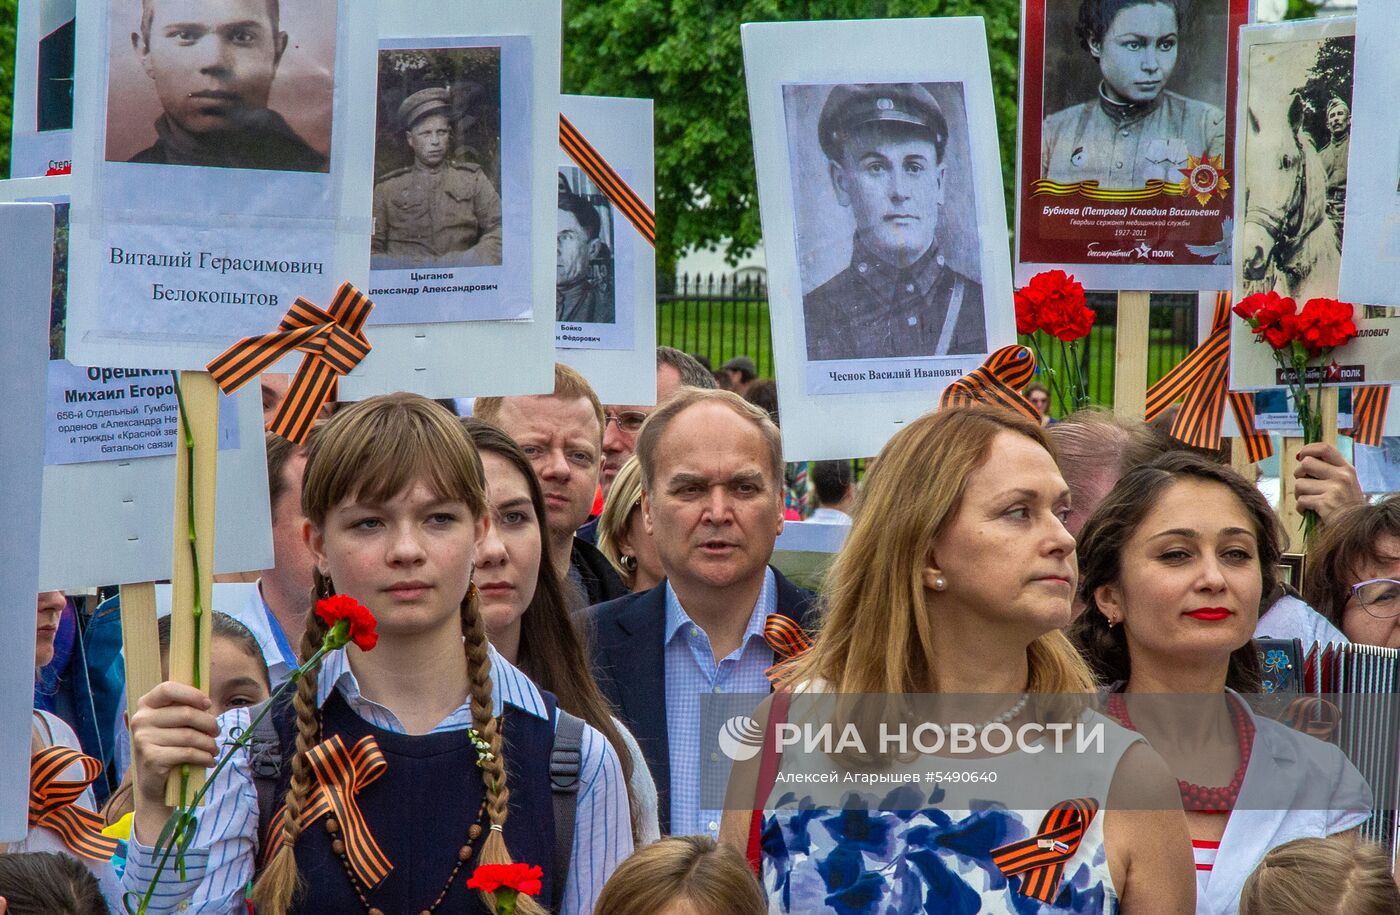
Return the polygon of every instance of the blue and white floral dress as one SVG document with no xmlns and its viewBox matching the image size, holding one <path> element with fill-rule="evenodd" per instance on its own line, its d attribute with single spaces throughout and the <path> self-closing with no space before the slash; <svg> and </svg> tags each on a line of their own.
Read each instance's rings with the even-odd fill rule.
<svg viewBox="0 0 1400 915">
<path fill-rule="evenodd" d="M 928 791 L 911 785 L 897 787 L 882 796 L 872 795 L 863 810 L 816 805 L 810 793 L 776 784 L 764 805 L 760 843 L 762 878 L 770 912 L 809 915 L 901 915 L 932 912 L 941 915 L 1049 915 L 1053 913 L 1115 913 L 1120 901 L 1109 870 L 1104 842 L 1102 810 L 1093 817 L 1073 856 L 1066 862 L 1059 889 L 1048 905 L 1017 892 L 1021 877 L 1007 878 L 992 860 L 991 850 L 1036 835 L 1049 809 L 1008 809 L 994 800 L 996 790 L 985 791 L 988 800 L 972 800 L 959 810 L 927 805 Z M 1092 719 L 1105 723 L 1104 751 L 1089 758 L 1066 753 L 1055 756 L 1053 761 L 1017 753 L 1058 796 L 1095 798 L 1102 808 L 1121 755 L 1141 737 L 1091 712 Z M 941 789 L 935 789 L 935 800 L 946 799 Z"/>
</svg>

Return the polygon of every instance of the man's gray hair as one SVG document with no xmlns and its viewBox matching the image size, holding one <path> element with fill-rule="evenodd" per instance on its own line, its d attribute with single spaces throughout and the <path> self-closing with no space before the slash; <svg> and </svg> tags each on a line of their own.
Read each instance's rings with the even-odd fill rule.
<svg viewBox="0 0 1400 915">
<path fill-rule="evenodd" d="M 711 390 L 716 389 L 717 385 L 713 376 L 698 360 L 686 353 L 668 346 L 657 346 L 656 351 L 657 368 L 667 365 L 677 370 L 682 384 L 689 387 Z"/>
<path fill-rule="evenodd" d="M 733 392 L 714 389 L 707 390 L 690 387 L 682 387 L 649 415 L 638 434 L 635 454 L 640 465 L 644 490 L 651 491 L 655 482 L 656 456 L 661 439 L 674 418 L 692 406 L 707 403 L 719 403 L 753 424 L 763 437 L 768 453 L 769 469 L 778 499 L 782 501 L 785 482 L 785 470 L 779 429 L 766 412 Z"/>
</svg>

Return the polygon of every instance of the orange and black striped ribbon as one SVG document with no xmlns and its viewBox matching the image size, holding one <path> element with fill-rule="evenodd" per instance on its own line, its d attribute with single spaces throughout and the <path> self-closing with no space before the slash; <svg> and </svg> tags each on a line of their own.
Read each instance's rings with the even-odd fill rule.
<svg viewBox="0 0 1400 915">
<path fill-rule="evenodd" d="M 1341 718 L 1341 713 L 1337 706 L 1330 702 L 1315 696 L 1300 696 L 1292 701 L 1284 710 L 1277 720 L 1292 729 L 1324 741 L 1331 741 L 1336 734 Z"/>
<path fill-rule="evenodd" d="M 53 745 L 34 754 L 31 761 L 28 819 L 29 828 L 46 827 L 57 833 L 67 847 L 77 855 L 100 861 L 111 859 L 120 849 L 119 839 L 101 835 L 105 822 L 97 813 L 76 804 L 86 789 L 101 774 L 102 766 L 97 760 L 67 747 Z M 61 780 L 59 775 L 76 763 L 82 767 L 83 775 L 79 780 Z"/>
<path fill-rule="evenodd" d="M 777 613 L 767 615 L 763 631 L 764 639 L 774 652 L 775 662 L 766 672 L 770 681 L 776 680 L 782 665 L 800 656 L 812 647 L 813 641 L 806 631 L 793 618 Z"/>
<path fill-rule="evenodd" d="M 1172 438 L 1195 448 L 1214 449 L 1220 447 L 1224 406 L 1228 402 L 1232 409 L 1250 461 L 1257 462 L 1272 455 L 1273 449 L 1268 434 L 1254 429 L 1254 406 L 1252 394 L 1229 391 L 1230 292 L 1217 293 L 1211 331 L 1205 341 L 1147 391 L 1144 418 L 1150 422 L 1180 398 L 1182 404 L 1169 432 Z"/>
<path fill-rule="evenodd" d="M 1084 835 L 1098 810 L 1098 801 L 1092 798 L 1079 798 L 1060 802 L 1047 813 L 1034 836 L 991 850 L 992 860 L 1006 877 L 1022 876 L 1017 892 L 1049 905 L 1059 892 L 1065 864 L 1076 852 Z"/>
<path fill-rule="evenodd" d="M 1381 385 L 1354 388 L 1352 394 L 1353 419 L 1352 424 L 1352 437 L 1355 442 L 1374 447 L 1381 447 L 1390 391 L 1389 385 Z"/>
<path fill-rule="evenodd" d="M 1041 416 L 1033 405 L 1019 392 L 1033 377 L 1036 364 L 1035 356 L 1028 347 L 1013 345 L 994 351 L 981 366 L 949 385 L 942 394 L 939 405 L 943 408 L 978 405 L 992 405 L 1011 410 L 1038 424 Z"/>
<path fill-rule="evenodd" d="M 589 177 L 602 193 L 633 225 L 648 242 L 655 246 L 655 213 L 641 198 L 617 173 L 567 118 L 560 114 L 560 145 L 565 152 Z"/>
<path fill-rule="evenodd" d="M 366 888 L 377 886 L 393 868 L 374 838 L 362 816 L 355 798 L 357 793 L 376 780 L 387 770 L 387 763 L 374 737 L 365 735 L 349 750 L 339 735 L 334 735 L 308 750 L 307 758 L 316 780 L 312 796 L 304 808 L 301 820 L 303 830 L 322 817 L 330 814 L 337 821 L 348 861 L 358 881 Z M 264 860 L 271 860 L 284 843 L 282 825 L 285 814 L 284 806 L 274 818 L 269 834 Z"/>
<path fill-rule="evenodd" d="M 348 283 L 342 283 L 327 311 L 299 297 L 288 311 L 275 332 L 242 339 L 210 362 L 207 367 L 224 394 L 231 394 L 294 349 L 306 354 L 268 430 L 297 443 L 304 443 L 321 408 L 334 396 L 337 377 L 351 371 L 372 349 L 362 331 L 374 303 Z"/>
</svg>

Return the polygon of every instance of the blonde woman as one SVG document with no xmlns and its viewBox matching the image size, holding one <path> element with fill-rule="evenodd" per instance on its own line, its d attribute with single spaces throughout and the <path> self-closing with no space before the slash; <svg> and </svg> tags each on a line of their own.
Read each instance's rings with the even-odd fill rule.
<svg viewBox="0 0 1400 915">
<path fill-rule="evenodd" d="M 244 887 L 252 882 L 251 902 L 262 915 L 321 912 L 432 912 L 436 915 L 490 912 L 491 901 L 465 886 L 477 864 L 519 862 L 543 868 L 542 891 L 517 912 L 588 913 L 607 875 L 633 850 L 626 785 L 617 755 L 598 730 L 584 729 L 569 877 L 563 900 L 554 898 L 554 825 L 549 767 L 556 719 L 554 696 L 540 690 L 490 646 L 472 575 L 477 554 L 491 523 L 481 461 L 458 420 L 443 408 L 417 395 L 397 394 L 365 400 L 339 412 L 316 432 L 309 445 L 302 500 L 318 595 L 345 593 L 367 606 L 378 620 L 379 645 L 368 653 L 352 645 L 327 657 L 319 672 L 301 679 L 293 700 L 274 707 L 281 757 L 275 792 L 286 816 L 262 819 L 250 760 L 245 753 L 221 773 L 210 792 L 183 875 L 167 869 L 152 910 L 228 915 L 245 910 Z M 248 711 L 235 708 L 216 722 L 203 695 L 168 681 L 143 698 L 132 718 L 135 826 L 125 879 L 128 889 L 143 892 L 152 875 L 151 848 L 169 814 L 162 785 L 178 765 L 208 766 L 232 729 L 248 727 Z M 346 824 L 317 815 L 318 781 L 307 752 L 337 738 L 349 749 L 372 737 L 386 760 L 384 772 L 353 794 L 366 828 L 392 867 L 386 876 L 367 881 L 341 837 Z M 312 614 L 300 656 L 312 655 L 325 636 L 324 622 Z"/>
<path fill-rule="evenodd" d="M 829 576 L 823 627 L 813 648 L 782 673 L 779 696 L 826 692 L 840 694 L 963 694 L 963 708 L 980 706 L 980 716 L 1015 727 L 1025 719 L 1031 694 L 1067 694 L 1061 705 L 1078 705 L 1093 688 L 1090 673 L 1059 629 L 1069 623 L 1077 574 L 1073 539 L 1064 527 L 1070 499 L 1042 427 L 1006 413 L 955 408 L 920 418 L 896 434 L 881 452 L 864 488 L 862 508 Z M 1185 821 L 1161 759 L 1137 738 L 1110 724 L 1102 755 L 1065 762 L 1076 773 L 1043 770 L 1045 784 L 1062 775 L 1039 809 L 1010 808 L 998 798 L 1013 785 L 983 785 L 964 809 L 927 801 L 918 807 L 823 810 L 788 786 L 776 791 L 750 770 L 736 776 L 739 791 L 753 791 L 755 810 L 727 813 L 723 837 L 758 865 L 772 912 L 831 913 L 859 904 L 871 911 L 1003 911 L 1191 913 L 1194 902 Z M 992 859 L 993 849 L 1035 835 L 1053 806 L 1083 796 L 1098 804 L 1043 904 L 1026 898 L 1027 876 L 1006 876 Z M 1110 798 L 1132 784 L 1145 809 L 1123 809 Z M 944 757 L 919 759 L 928 770 L 946 768 Z M 1051 798 L 1051 792 L 1072 782 L 1077 793 Z"/>
<path fill-rule="evenodd" d="M 630 592 L 646 592 L 662 582 L 665 577 L 654 541 L 641 522 L 642 479 L 639 460 L 633 454 L 623 465 L 617 473 L 598 522 L 598 548 L 618 572 Z"/>
</svg>

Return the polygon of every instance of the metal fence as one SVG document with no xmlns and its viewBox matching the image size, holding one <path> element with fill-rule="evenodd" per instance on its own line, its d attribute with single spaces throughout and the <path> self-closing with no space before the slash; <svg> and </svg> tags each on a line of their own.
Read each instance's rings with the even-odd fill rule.
<svg viewBox="0 0 1400 915">
<path fill-rule="evenodd" d="M 762 279 L 709 275 L 658 277 L 657 316 L 657 342 L 708 358 L 714 368 L 735 356 L 746 355 L 754 360 L 760 377 L 774 376 L 767 287 Z M 1153 383 L 1182 360 L 1196 342 L 1197 295 L 1190 293 L 1154 293 L 1151 298 L 1148 380 Z M 1111 406 L 1113 396 L 1116 313 L 1116 296 L 1112 293 L 1088 293 L 1089 304 L 1098 314 L 1092 331 L 1079 351 L 1091 401 Z M 1062 406 L 1056 403 L 1055 412 L 1062 412 Z M 1046 356 L 1054 364 L 1052 353 Z"/>
</svg>

